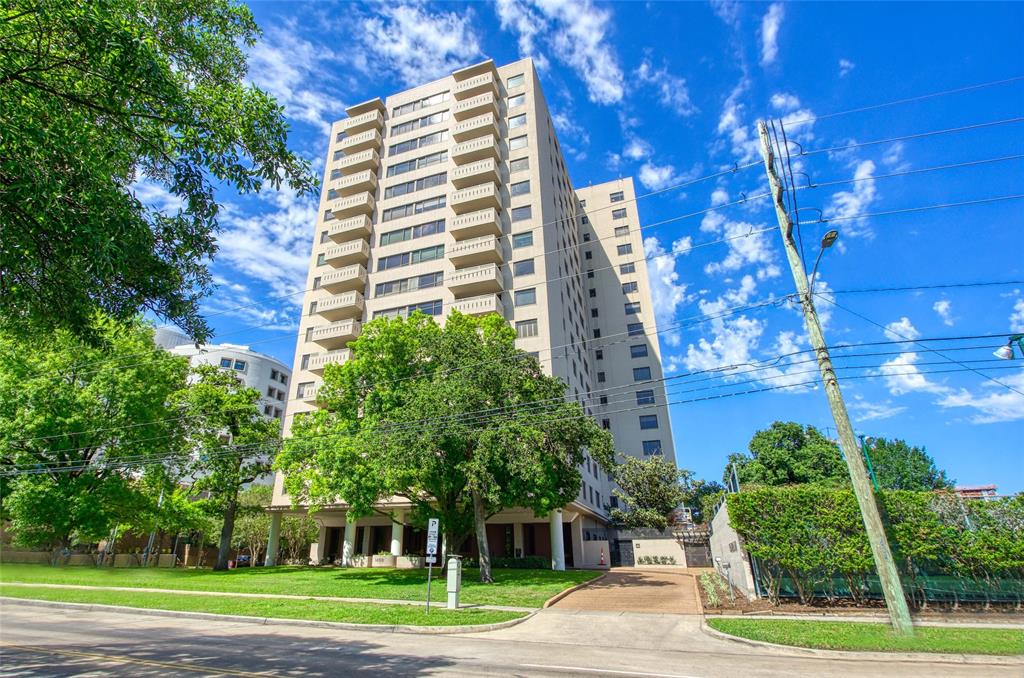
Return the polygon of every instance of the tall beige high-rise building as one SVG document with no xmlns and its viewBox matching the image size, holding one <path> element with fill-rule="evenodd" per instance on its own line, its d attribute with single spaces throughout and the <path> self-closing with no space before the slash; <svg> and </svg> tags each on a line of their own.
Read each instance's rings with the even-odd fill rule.
<svg viewBox="0 0 1024 678">
<path fill-rule="evenodd" d="M 404 92 L 352 106 L 333 127 L 311 257 L 285 429 L 297 414 L 317 408 L 316 394 L 326 365 L 345 361 L 363 323 L 379 316 L 422 312 L 441 320 L 454 309 L 467 314 L 499 313 L 516 328 L 520 348 L 537 356 L 544 370 L 565 380 L 570 396 L 613 433 L 617 450 L 624 454 L 674 456 L 656 329 L 632 179 L 623 179 L 574 191 L 532 60 L 526 59 L 498 68 L 489 60 Z M 593 566 L 609 555 L 603 532 L 609 507 L 615 505 L 608 476 L 588 459 L 582 469 L 582 491 L 573 503 L 542 519 L 525 510 L 504 512 L 489 520 L 487 541 L 496 556 L 550 556 L 553 567 Z M 389 550 L 402 566 L 416 563 L 405 554 L 422 552 L 423 533 L 403 524 L 405 506 L 399 499 L 387 507 L 399 520 L 373 516 L 346 523 L 344 503 L 317 513 L 323 528 L 311 558 L 357 564 L 363 557 Z M 279 477 L 274 486 L 274 526 L 290 503 Z"/>
</svg>

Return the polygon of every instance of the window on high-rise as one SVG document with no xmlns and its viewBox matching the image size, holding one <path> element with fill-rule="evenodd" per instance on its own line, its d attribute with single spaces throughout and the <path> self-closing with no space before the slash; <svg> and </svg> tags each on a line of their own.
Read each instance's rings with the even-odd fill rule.
<svg viewBox="0 0 1024 678">
<path fill-rule="evenodd" d="M 512 245 L 513 249 L 532 246 L 533 244 L 533 235 L 532 231 L 515 234 L 512 235 Z"/>
<path fill-rule="evenodd" d="M 627 209 L 623 208 L 619 208 L 612 211 L 612 218 L 617 219 L 626 218 Z"/>
<path fill-rule="evenodd" d="M 629 263 L 623 264 L 622 263 L 619 267 L 620 274 L 625 274 L 634 273 L 636 269 L 634 261 Z"/>
<path fill-rule="evenodd" d="M 636 345 L 631 345 L 630 350 L 631 358 L 640 358 L 648 356 L 648 348 L 646 344 L 640 344 Z"/>
<path fill-rule="evenodd" d="M 657 415 L 639 415 L 639 421 L 641 430 L 649 430 L 658 428 L 658 424 Z"/>
<path fill-rule="evenodd" d="M 526 205 L 527 206 L 516 207 L 511 210 L 511 221 L 514 222 L 523 221 L 532 217 L 532 206 Z"/>
<path fill-rule="evenodd" d="M 627 255 L 632 253 L 632 245 L 628 243 L 627 244 L 617 245 L 617 253 L 620 255 Z"/>
<path fill-rule="evenodd" d="M 527 117 L 526 114 L 521 114 L 519 115 L 513 116 L 508 119 L 508 129 L 514 129 L 526 125 L 527 121 Z"/>
<path fill-rule="evenodd" d="M 614 229 L 614 235 L 620 237 L 624 236 L 628 236 L 629 232 L 629 226 L 621 226 Z"/>
<path fill-rule="evenodd" d="M 646 440 L 641 442 L 644 456 L 662 455 L 662 445 L 660 440 Z"/>
<path fill-rule="evenodd" d="M 644 334 L 644 330 L 643 323 L 631 323 L 627 324 L 627 330 L 628 336 L 636 336 Z"/>
<path fill-rule="evenodd" d="M 624 304 L 625 315 L 637 315 L 640 311 L 640 302 L 629 302 Z"/>
<path fill-rule="evenodd" d="M 637 405 L 651 405 L 655 404 L 654 389 L 646 389 L 644 390 L 636 391 L 636 401 Z"/>
<path fill-rule="evenodd" d="M 624 200 L 624 195 L 623 191 L 617 191 L 619 192 L 614 192 L 610 194 L 610 201 L 614 203 L 615 202 L 619 202 Z"/>
<path fill-rule="evenodd" d="M 510 161 L 510 173 L 515 173 L 520 171 L 524 171 L 529 169 L 529 158 L 527 157 L 515 159 Z"/>
<path fill-rule="evenodd" d="M 638 292 L 638 282 L 634 281 L 630 281 L 628 282 L 622 283 L 622 292 L 627 293 Z"/>
<path fill-rule="evenodd" d="M 517 321 L 515 325 L 517 336 L 517 338 L 526 338 L 538 336 L 538 322 L 535 318 L 530 320 Z"/>
<path fill-rule="evenodd" d="M 637 368 L 633 368 L 633 375 L 634 381 L 643 381 L 651 379 L 651 367 L 639 367 Z"/>
<path fill-rule="evenodd" d="M 529 194 L 530 192 L 530 181 L 526 181 L 514 183 L 510 185 L 510 195 L 515 196 Z"/>
<path fill-rule="evenodd" d="M 506 88 L 510 89 L 524 85 L 525 79 L 524 74 L 518 74 L 508 78 L 506 82 Z"/>
<path fill-rule="evenodd" d="M 535 271 L 535 266 L 534 259 L 525 259 L 513 263 L 513 275 L 518 277 L 519 276 L 532 275 Z"/>
<path fill-rule="evenodd" d="M 527 147 L 527 138 L 526 134 L 521 136 L 510 138 L 508 143 L 510 150 L 515 150 Z"/>
<path fill-rule="evenodd" d="M 518 94 L 508 98 L 508 102 L 507 106 L 509 110 L 525 104 L 525 94 Z"/>
<path fill-rule="evenodd" d="M 536 304 L 537 299 L 536 294 L 536 288 L 530 288 L 528 289 L 515 291 L 514 296 L 514 305 L 517 307 Z"/>
<path fill-rule="evenodd" d="M 591 298 L 595 298 L 597 297 L 597 293 L 596 289 L 591 288 L 590 290 L 589 288 L 589 297 Z"/>
</svg>

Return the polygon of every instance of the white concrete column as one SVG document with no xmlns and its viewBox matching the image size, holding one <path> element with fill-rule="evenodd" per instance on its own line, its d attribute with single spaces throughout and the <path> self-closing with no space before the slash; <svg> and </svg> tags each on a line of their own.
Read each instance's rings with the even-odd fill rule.
<svg viewBox="0 0 1024 678">
<path fill-rule="evenodd" d="M 319 525 L 319 530 L 318 541 L 310 546 L 310 559 L 314 565 L 318 564 L 326 556 L 327 526 L 322 521 Z"/>
<path fill-rule="evenodd" d="M 352 565 L 352 561 L 355 551 L 355 543 L 356 521 L 354 518 L 350 518 L 349 514 L 346 514 L 346 520 L 344 532 L 344 540 L 342 554 L 342 565 L 347 567 Z"/>
<path fill-rule="evenodd" d="M 370 553 L 371 545 L 372 527 L 368 525 L 364 527 L 362 543 L 360 547 L 361 553 L 365 556 L 370 557 L 368 556 L 374 555 Z"/>
<path fill-rule="evenodd" d="M 552 570 L 565 571 L 564 543 L 562 524 L 562 510 L 558 509 L 549 513 Z"/>
<path fill-rule="evenodd" d="M 265 566 L 273 566 L 277 565 L 280 539 L 280 534 L 282 519 L 282 512 L 272 512 L 270 516 L 270 525 L 268 543 L 265 561 Z"/>
<path fill-rule="evenodd" d="M 583 518 L 582 514 L 577 514 L 570 524 L 571 549 L 573 556 L 574 568 L 580 568 L 585 567 L 584 558 L 583 533 Z"/>
<path fill-rule="evenodd" d="M 523 525 L 520 521 L 513 524 L 513 534 L 514 548 L 513 553 L 521 556 L 526 554 L 523 553 L 524 547 L 524 534 Z"/>
<path fill-rule="evenodd" d="M 391 554 L 396 557 L 403 555 L 404 523 L 405 516 L 404 512 L 397 512 L 392 523 L 391 546 Z"/>
</svg>

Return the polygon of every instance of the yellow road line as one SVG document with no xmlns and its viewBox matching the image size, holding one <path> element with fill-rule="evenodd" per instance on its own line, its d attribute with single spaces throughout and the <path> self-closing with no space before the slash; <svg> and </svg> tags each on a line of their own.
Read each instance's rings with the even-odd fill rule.
<svg viewBox="0 0 1024 678">
<path fill-rule="evenodd" d="M 274 674 L 263 672 L 258 673 L 184 663 L 173 663 L 134 658 L 121 655 L 114 655 L 23 645 L 8 643 L 0 643 L 0 647 L 39 653 L 85 658 L 92 660 L 100 659 L 115 662 L 171 669 L 178 671 L 183 670 L 200 673 L 211 673 L 223 675 L 244 676 L 252 676 L 257 675 L 270 676 Z"/>
</svg>

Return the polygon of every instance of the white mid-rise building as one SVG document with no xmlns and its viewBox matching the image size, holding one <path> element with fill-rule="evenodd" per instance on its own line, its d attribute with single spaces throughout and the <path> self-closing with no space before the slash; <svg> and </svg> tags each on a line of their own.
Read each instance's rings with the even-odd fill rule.
<svg viewBox="0 0 1024 678">
<path fill-rule="evenodd" d="M 564 380 L 572 397 L 614 435 L 617 450 L 626 455 L 674 455 L 656 328 L 632 179 L 623 179 L 574 191 L 532 59 L 526 59 L 498 68 L 490 60 L 405 92 L 355 105 L 332 128 L 318 218 L 315 229 L 285 425 L 286 434 L 294 415 L 317 409 L 317 392 L 326 365 L 349 359 L 347 344 L 358 336 L 363 323 L 376 317 L 421 311 L 441 321 L 453 308 L 468 314 L 498 313 L 516 328 L 520 348 L 537 356 L 544 370 Z M 554 567 L 597 565 L 604 546 L 596 546 L 613 500 L 608 475 L 588 459 L 582 468 L 583 484 L 576 501 L 542 519 L 527 511 L 505 511 L 488 521 L 491 553 L 498 556 L 550 556 Z M 374 554 L 389 549 L 396 557 L 421 547 L 422 533 L 382 516 L 346 522 L 346 506 L 341 502 L 316 514 L 323 528 L 312 558 L 348 562 L 352 554 Z M 275 526 L 291 504 L 279 476 L 274 485 Z M 402 520 L 404 504 L 397 500 L 386 507 Z"/>
</svg>

